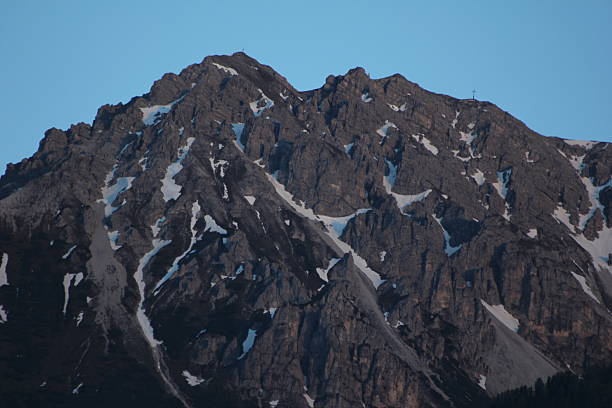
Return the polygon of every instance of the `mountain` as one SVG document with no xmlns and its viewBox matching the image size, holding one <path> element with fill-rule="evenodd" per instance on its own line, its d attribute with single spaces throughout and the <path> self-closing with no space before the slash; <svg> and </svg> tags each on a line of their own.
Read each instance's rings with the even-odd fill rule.
<svg viewBox="0 0 612 408">
<path fill-rule="evenodd" d="M 592 367 L 612 364 L 612 242 L 612 151 L 608 144 L 543 137 L 491 103 L 430 93 L 399 75 L 374 80 L 360 67 L 327 79 L 321 88 L 300 93 L 275 71 L 242 53 L 212 57 L 155 81 L 149 93 L 123 104 L 101 106 L 93 123 L 48 130 L 36 154 L 8 168 L 0 184 L 0 402 L 10 407 L 134 407 L 473 407 L 488 403 L 490 397 L 566 370 L 579 374 Z"/>
</svg>

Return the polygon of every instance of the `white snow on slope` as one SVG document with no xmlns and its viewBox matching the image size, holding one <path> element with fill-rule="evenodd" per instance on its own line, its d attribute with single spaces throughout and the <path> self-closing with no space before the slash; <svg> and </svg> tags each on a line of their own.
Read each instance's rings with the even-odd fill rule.
<svg viewBox="0 0 612 408">
<path fill-rule="evenodd" d="M 140 326 L 147 341 L 153 349 L 162 342 L 155 339 L 153 329 L 144 309 L 145 292 L 144 269 L 150 261 L 162 248 L 171 243 L 170 240 L 153 239 L 152 243 L 153 248 L 140 259 L 136 272 L 134 274 L 134 278 L 137 282 L 140 296 L 137 312 L 137 319 Z"/>
<path fill-rule="evenodd" d="M 439 151 L 438 148 L 433 145 L 430 140 L 425 137 L 424 135 L 420 134 L 418 135 L 412 135 L 412 138 L 423 145 L 424 147 L 434 155 L 437 155 Z"/>
<path fill-rule="evenodd" d="M 315 400 L 308 395 L 309 394 L 305 392 L 303 395 L 307 403 L 310 408 L 314 408 L 314 406 Z"/>
<path fill-rule="evenodd" d="M 537 228 L 531 228 L 527 233 L 527 235 L 531 238 L 536 238 L 538 234 Z"/>
<path fill-rule="evenodd" d="M 558 205 L 554 211 L 553 213 L 553 217 L 560 223 L 564 224 L 571 232 L 575 232 L 575 227 L 571 224 L 570 219 L 570 214 L 566 209 L 559 205 Z"/>
<path fill-rule="evenodd" d="M 608 187 L 612 187 L 612 178 L 605 183 L 601 185 L 597 186 L 594 185 L 594 180 L 590 178 L 586 177 L 581 177 L 581 180 L 585 187 L 589 195 L 589 199 L 591 204 L 591 207 L 589 211 L 586 215 L 580 215 L 579 229 L 584 230 L 589 220 L 594 216 L 598 209 L 600 210 L 603 216 L 605 209 L 600 200 L 600 194 L 602 190 Z"/>
<path fill-rule="evenodd" d="M 260 94 L 260 98 L 250 103 L 249 106 L 255 116 L 258 117 L 262 114 L 263 111 L 270 108 L 274 106 L 274 102 L 264 94 L 262 90 L 258 89 Z"/>
<path fill-rule="evenodd" d="M 383 126 L 380 128 L 376 130 L 376 133 L 381 136 L 382 140 L 384 140 L 387 136 L 390 128 L 397 128 L 397 126 L 393 123 L 386 120 Z"/>
<path fill-rule="evenodd" d="M 116 180 L 115 184 L 108 186 L 102 188 L 103 199 L 99 200 L 105 205 L 105 216 L 109 216 L 113 214 L 119 207 L 113 207 L 112 205 L 116 199 L 119 194 L 130 189 L 132 181 L 136 178 L 132 177 L 121 177 Z"/>
<path fill-rule="evenodd" d="M 117 167 L 116 163 L 111 170 L 107 174 L 105 178 L 104 185 L 101 189 L 102 199 L 96 201 L 103 203 L 105 207 L 104 211 L 106 217 L 111 215 L 120 207 L 113 207 L 112 205 L 120 194 L 130 189 L 132 182 L 135 178 L 133 177 L 120 177 L 112 184 Z"/>
<path fill-rule="evenodd" d="M 72 390 L 72 394 L 74 395 L 78 395 L 81 388 L 84 384 L 82 381 L 79 385 Z"/>
<path fill-rule="evenodd" d="M 328 230 L 332 230 L 340 237 L 349 222 L 355 217 L 359 215 L 364 214 L 372 210 L 370 209 L 359 209 L 354 213 L 346 216 L 340 217 L 334 217 L 321 215 L 317 215 L 318 219 L 320 219 L 325 225 Z"/>
<path fill-rule="evenodd" d="M 179 147 L 177 154 L 177 160 L 169 165 L 166 170 L 165 176 L 161 180 L 162 185 L 161 190 L 165 202 L 166 202 L 180 198 L 182 186 L 178 185 L 174 180 L 174 178 L 183 168 L 182 162 L 186 158 L 191 146 L 196 139 L 192 137 L 189 137 L 185 146 Z"/>
<path fill-rule="evenodd" d="M 3 305 L 0 305 L 0 324 L 3 324 L 7 322 L 8 320 L 8 314 L 4 309 Z"/>
<path fill-rule="evenodd" d="M 252 196 L 244 196 L 245 199 L 251 206 L 254 205 L 255 201 L 256 201 L 256 197 Z"/>
<path fill-rule="evenodd" d="M 600 270 L 607 271 L 612 274 L 612 268 L 608 265 L 609 255 L 612 251 L 612 228 L 608 228 L 604 222 L 602 230 L 597 232 L 598 236 L 592 240 L 589 239 L 575 227 L 571 224 L 569 211 L 558 205 L 552 215 L 559 223 L 563 223 L 570 231 L 570 236 L 586 251 L 590 254 L 593 260 L 593 265 Z M 586 216 L 581 215 L 581 219 L 580 224 L 586 225 L 589 217 L 593 215 L 590 211 Z M 601 204 L 599 200 L 599 191 L 597 194 L 590 196 L 596 200 L 592 205 L 599 208 Z M 610 181 L 603 185 L 610 184 Z"/>
<path fill-rule="evenodd" d="M 232 76 L 234 76 L 238 75 L 238 73 L 235 69 L 228 67 L 222 65 L 214 62 L 212 64 L 218 68 L 219 69 L 224 71 L 228 73 Z"/>
<path fill-rule="evenodd" d="M 107 233 L 111 248 L 115 251 L 121 248 L 123 246 L 117 244 L 118 239 L 120 234 L 119 231 L 107 231 Z"/>
<path fill-rule="evenodd" d="M 503 305 L 490 305 L 482 299 L 481 300 L 482 305 L 486 308 L 488 312 L 492 315 L 499 321 L 511 330 L 518 333 L 519 325 L 519 320 L 513 317 L 510 313 L 506 311 Z"/>
<path fill-rule="evenodd" d="M 362 257 L 358 255 L 356 251 L 346 243 L 339 238 L 333 228 L 328 228 L 326 233 L 344 254 L 349 253 L 353 256 L 354 263 L 371 282 L 376 289 L 385 281 L 381 279 L 379 274 L 370 268 Z M 293 195 L 287 191 L 284 186 L 275 179 L 272 175 L 266 174 L 270 182 L 274 187 L 278 195 L 282 198 L 298 213 L 305 217 L 315 221 L 322 221 L 320 217 L 314 213 L 311 209 L 305 207 L 297 204 L 293 199 Z"/>
<path fill-rule="evenodd" d="M 250 329 L 249 328 L 247 336 L 242 345 L 242 350 L 243 350 L 242 354 L 237 358 L 239 359 L 243 359 L 253 346 L 256 338 L 256 330 Z"/>
<path fill-rule="evenodd" d="M 73 245 L 61 258 L 65 260 L 69 258 L 72 252 L 76 249 L 77 245 Z"/>
<path fill-rule="evenodd" d="M 68 274 L 64 275 L 63 283 L 64 291 L 64 298 L 63 313 L 65 316 L 67 307 L 69 300 L 69 291 L 71 283 L 73 283 L 75 288 L 80 283 L 83 278 L 83 274 L 84 273 L 80 272 L 76 274 Z"/>
<path fill-rule="evenodd" d="M 201 208 L 197 200 L 192 204 L 192 214 L 190 223 L 191 237 L 188 247 L 182 254 L 175 258 L 170 268 L 167 272 L 157 284 L 153 291 L 154 295 L 157 295 L 162 285 L 172 277 L 175 272 L 179 270 L 180 266 L 179 265 L 182 260 L 188 255 L 193 247 L 197 241 L 197 232 L 195 228 Z"/>
<path fill-rule="evenodd" d="M 229 163 L 228 161 L 220 159 L 221 160 L 216 160 L 210 156 L 209 160 L 212 169 L 214 174 L 216 174 L 217 169 L 219 169 L 219 176 L 224 179 L 226 168 Z"/>
<path fill-rule="evenodd" d="M 445 246 L 444 250 L 448 257 L 449 257 L 456 253 L 462 246 L 461 244 L 457 246 L 454 247 L 450 245 L 450 239 L 451 239 L 450 235 L 444 228 L 442 224 L 442 218 L 439 218 L 434 215 L 432 215 L 432 217 L 440 226 L 443 232 L 443 234 L 445 242 Z"/>
<path fill-rule="evenodd" d="M 366 103 L 373 101 L 373 97 L 372 99 L 369 95 L 370 94 L 366 92 L 361 95 L 361 100 Z"/>
<path fill-rule="evenodd" d="M 82 321 L 84 316 L 84 312 L 82 311 L 80 311 L 76 319 L 76 327 L 80 327 L 79 326 Z"/>
<path fill-rule="evenodd" d="M 351 153 L 350 152 L 354 144 L 355 143 L 349 143 L 351 144 L 344 145 L 345 152 L 347 155 Z"/>
<path fill-rule="evenodd" d="M 180 102 L 184 97 L 184 96 L 166 105 L 155 105 L 150 107 L 140 108 L 143 115 L 142 120 L 145 125 L 148 126 L 156 124 L 163 114 L 170 112 L 174 104 Z"/>
<path fill-rule="evenodd" d="M 586 281 L 586 278 L 573 272 L 571 272 L 572 276 L 578 281 L 583 291 L 589 296 L 594 299 L 597 303 L 601 303 L 600 301 L 595 295 L 589 286 Z"/>
<path fill-rule="evenodd" d="M 232 123 L 231 125 L 234 133 L 236 137 L 236 140 L 234 140 L 234 144 L 242 151 L 244 152 L 245 148 L 245 146 L 241 141 L 242 135 L 244 131 L 244 123 Z"/>
<path fill-rule="evenodd" d="M 162 224 L 166 221 L 166 217 L 164 217 L 162 216 L 161 218 L 157 219 L 155 223 L 153 223 L 155 224 L 150 226 L 154 238 L 157 237 L 161 229 L 161 224 Z"/>
<path fill-rule="evenodd" d="M 456 111 L 456 113 L 455 117 L 451 123 L 452 128 L 455 129 L 456 125 L 458 122 L 458 118 L 460 114 L 460 111 Z"/>
<path fill-rule="evenodd" d="M 586 149 L 587 150 L 591 149 L 594 145 L 598 143 L 598 142 L 582 140 L 563 140 L 566 144 L 574 146 L 580 146 Z"/>
<path fill-rule="evenodd" d="M 206 223 L 204 230 L 205 233 L 207 231 L 214 232 L 224 235 L 222 234 L 227 234 L 227 230 L 226 230 L 218 225 L 216 221 L 209 215 L 205 215 L 204 219 Z"/>
<path fill-rule="evenodd" d="M 332 258 L 329 263 L 327 268 L 326 269 L 320 268 L 316 268 L 316 270 L 319 276 L 323 281 L 328 282 L 328 274 L 331 269 L 340 261 L 340 258 Z"/>
<path fill-rule="evenodd" d="M 0 267 L 0 286 L 9 285 L 6 271 L 8 263 L 9 257 L 7 253 L 3 253 L 1 262 Z"/>
<path fill-rule="evenodd" d="M 485 178 L 484 174 L 481 170 L 477 169 L 476 169 L 474 174 L 469 176 L 472 178 L 473 178 L 478 185 L 478 186 L 482 186 L 485 182 Z"/>
<path fill-rule="evenodd" d="M 460 130 L 460 140 L 467 144 L 469 147 L 478 135 L 473 131 L 467 132 L 461 132 Z"/>
<path fill-rule="evenodd" d="M 406 110 L 406 103 L 404 103 L 400 106 L 399 107 L 393 104 L 386 104 L 390 107 L 389 108 L 396 112 L 400 111 L 401 112 L 407 111 Z"/>
<path fill-rule="evenodd" d="M 486 376 L 482 375 L 479 375 L 479 379 L 478 383 L 479 387 L 480 387 L 484 390 L 486 390 Z"/>
<path fill-rule="evenodd" d="M 507 196 L 508 188 L 508 183 L 510 179 L 512 173 L 512 169 L 507 169 L 503 171 L 498 171 L 497 174 L 498 181 L 492 184 L 497 191 L 500 196 L 505 200 Z"/>
<path fill-rule="evenodd" d="M 188 385 L 192 386 L 193 387 L 205 382 L 205 380 L 199 377 L 193 375 L 187 370 L 183 370 L 182 374 L 186 381 Z"/>
<path fill-rule="evenodd" d="M 402 211 L 407 206 L 411 205 L 416 202 L 424 200 L 431 192 L 431 188 L 420 193 L 412 195 L 406 195 L 395 193 L 391 190 L 394 187 L 397 175 L 397 166 L 388 160 L 384 159 L 387 165 L 389 170 L 388 176 L 385 176 L 383 180 L 383 184 L 387 194 L 391 195 L 396 201 L 398 208 Z"/>
</svg>

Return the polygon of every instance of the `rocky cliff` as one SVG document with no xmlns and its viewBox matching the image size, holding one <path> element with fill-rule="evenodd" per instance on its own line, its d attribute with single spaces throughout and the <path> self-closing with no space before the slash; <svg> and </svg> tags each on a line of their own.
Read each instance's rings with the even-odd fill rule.
<svg viewBox="0 0 612 408">
<path fill-rule="evenodd" d="M 498 393 L 565 370 L 579 373 L 591 366 L 612 363 L 612 206 L 611 151 L 609 144 L 542 137 L 493 104 L 430 93 L 399 75 L 372 80 L 361 67 L 327 79 L 322 88 L 301 93 L 275 71 L 240 52 L 231 56 L 214 56 L 155 82 L 149 93 L 124 104 L 101 107 L 92 125 L 78 124 L 67 130 L 49 129 L 34 156 L 9 167 L 0 181 L 0 399 L 9 407 L 59 406 L 244 407 L 473 407 Z"/>
</svg>

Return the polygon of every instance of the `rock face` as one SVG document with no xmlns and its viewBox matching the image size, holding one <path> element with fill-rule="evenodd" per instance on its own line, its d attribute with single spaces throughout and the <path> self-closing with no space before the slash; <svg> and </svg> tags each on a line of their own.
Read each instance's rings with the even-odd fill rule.
<svg viewBox="0 0 612 408">
<path fill-rule="evenodd" d="M 592 365 L 612 363 L 612 241 L 612 151 L 606 143 L 570 141 L 540 136 L 491 103 L 433 94 L 397 75 L 373 81 L 361 67 L 327 79 L 323 88 L 299 93 L 281 75 L 240 52 L 231 56 L 214 56 L 155 82 L 149 93 L 117 106 L 102 106 L 92 125 L 78 124 L 66 131 L 49 129 L 34 156 L 9 167 L 0 182 L 0 405 L 19 407 L 49 406 L 252 407 L 474 407 L 496 394 L 568 368 L 578 373 Z"/>
</svg>

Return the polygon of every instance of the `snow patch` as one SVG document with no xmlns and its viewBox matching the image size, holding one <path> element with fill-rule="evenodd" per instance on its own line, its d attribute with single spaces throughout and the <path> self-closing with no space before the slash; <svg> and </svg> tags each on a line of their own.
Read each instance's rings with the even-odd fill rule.
<svg viewBox="0 0 612 408">
<path fill-rule="evenodd" d="M 484 390 L 486 390 L 486 380 L 487 380 L 486 376 L 482 375 L 479 375 L 479 377 L 478 386 L 482 388 Z"/>
<path fill-rule="evenodd" d="M 458 122 L 458 118 L 460 114 L 460 111 L 456 111 L 456 113 L 455 117 L 451 123 L 452 128 L 455 129 L 456 125 Z"/>
<path fill-rule="evenodd" d="M 204 219 L 206 223 L 206 225 L 204 229 L 204 232 L 208 231 L 210 232 L 214 232 L 224 235 L 222 234 L 227 234 L 227 230 L 226 230 L 218 225 L 216 221 L 209 215 L 205 215 Z"/>
<path fill-rule="evenodd" d="M 166 105 L 155 105 L 150 107 L 140 108 L 143 116 L 142 119 L 143 123 L 147 126 L 153 125 L 157 123 L 161 117 L 163 115 L 171 111 L 172 107 L 177 103 L 181 101 L 184 97 L 184 96 Z"/>
<path fill-rule="evenodd" d="M 482 305 L 486 308 L 488 312 L 492 315 L 499 321 L 511 330 L 518 333 L 519 325 L 519 320 L 514 317 L 508 312 L 505 309 L 503 305 L 490 305 L 482 299 L 481 300 Z"/>
<path fill-rule="evenodd" d="M 310 408 L 314 408 L 314 406 L 315 400 L 311 398 L 308 394 L 308 393 L 305 392 L 303 395 L 307 403 Z"/>
<path fill-rule="evenodd" d="M 137 283 L 140 297 L 136 315 L 138 322 L 145 337 L 151 348 L 153 349 L 162 342 L 155 339 L 153 328 L 144 308 L 145 292 L 144 269 L 155 255 L 164 247 L 173 241 L 167 240 L 153 239 L 152 243 L 153 248 L 140 259 L 136 272 L 134 274 L 134 278 Z"/>
<path fill-rule="evenodd" d="M 237 358 L 239 359 L 243 359 L 253 346 L 256 338 L 256 334 L 257 334 L 256 330 L 250 329 L 249 328 L 247 336 L 242 345 L 242 350 L 243 350 L 242 354 Z"/>
<path fill-rule="evenodd" d="M 344 254 L 349 253 L 353 256 L 354 263 L 361 271 L 372 283 L 375 288 L 377 288 L 385 281 L 381 279 L 379 274 L 370 268 L 365 260 L 359 256 L 355 250 L 346 243 L 341 240 L 333 228 L 328 228 L 326 233 Z M 283 185 L 277 181 L 275 177 L 269 174 L 266 174 L 268 179 L 275 189 L 278 195 L 290 205 L 296 212 L 309 219 L 316 221 L 321 221 L 323 220 L 310 209 L 306 208 L 302 205 L 298 205 L 293 199 L 293 195 L 287 191 Z M 339 218 L 337 217 L 328 217 L 331 218 Z"/>
<path fill-rule="evenodd" d="M 593 146 L 597 144 L 598 142 L 583 140 L 563 140 L 566 144 L 574 146 L 580 146 L 586 149 L 586 150 L 590 150 Z"/>
<path fill-rule="evenodd" d="M 226 72 L 230 74 L 230 76 L 237 76 L 238 74 L 238 73 L 235 69 L 228 67 L 222 65 L 214 62 L 212 64 L 217 67 L 217 68 Z"/>
<path fill-rule="evenodd" d="M 252 196 L 244 196 L 244 197 L 246 200 L 251 206 L 254 205 L 255 201 L 256 201 L 256 197 Z"/>
<path fill-rule="evenodd" d="M 317 215 L 318 219 L 320 219 L 325 225 L 328 230 L 333 230 L 339 238 L 341 236 L 349 221 L 358 215 L 364 214 L 370 211 L 372 209 L 359 209 L 354 213 L 346 216 L 340 217 L 334 217 L 321 215 Z"/>
<path fill-rule="evenodd" d="M 349 143 L 351 144 L 344 145 L 344 149 L 346 154 L 349 155 L 352 148 L 354 144 L 355 143 Z"/>
<path fill-rule="evenodd" d="M 123 246 L 117 244 L 118 239 L 120 234 L 119 231 L 107 231 L 107 233 L 111 248 L 115 251 L 121 248 Z"/>
<path fill-rule="evenodd" d="M 190 223 L 191 237 L 189 245 L 187 249 L 179 256 L 174 260 L 170 268 L 167 272 L 157 284 L 153 291 L 154 295 L 157 295 L 162 285 L 172 277 L 175 272 L 179 270 L 180 266 L 179 265 L 182 260 L 188 255 L 193 247 L 197 241 L 197 232 L 195 228 L 201 208 L 197 200 L 192 204 L 192 214 Z"/>
<path fill-rule="evenodd" d="M 529 232 L 528 230 L 527 235 L 531 238 L 536 238 L 538 236 L 538 232 L 537 228 L 531 228 L 533 229 L 529 229 Z"/>
<path fill-rule="evenodd" d="M 199 385 L 204 382 L 205 382 L 205 380 L 199 377 L 193 375 L 187 370 L 183 370 L 182 374 L 185 379 L 187 383 L 187 384 L 193 387 Z"/>
<path fill-rule="evenodd" d="M 116 164 L 111 171 L 107 174 L 104 187 L 101 190 L 103 198 L 97 201 L 103 203 L 105 207 L 105 217 L 108 217 L 114 213 L 119 207 L 113 207 L 112 205 L 120 194 L 130 189 L 133 181 L 136 177 L 121 177 L 116 180 L 114 184 L 111 184 L 116 170 Z"/>
<path fill-rule="evenodd" d="M 377 129 L 376 132 L 381 137 L 383 141 L 387 136 L 390 128 L 396 128 L 397 130 L 397 126 L 393 123 L 386 120 L 384 124 L 381 128 Z"/>
<path fill-rule="evenodd" d="M 385 251 L 380 251 L 379 254 L 379 258 L 381 263 L 384 262 L 385 258 L 387 254 L 387 252 Z"/>
<path fill-rule="evenodd" d="M 484 174 L 481 170 L 477 169 L 476 169 L 474 174 L 469 176 L 472 178 L 473 178 L 478 185 L 479 186 L 481 186 L 486 182 Z"/>
<path fill-rule="evenodd" d="M 397 166 L 388 160 L 385 159 L 385 161 L 389 170 L 389 174 L 383 178 L 383 184 L 386 191 L 389 195 L 393 196 L 396 201 L 398 208 L 402 211 L 407 206 L 411 205 L 416 202 L 424 200 L 432 191 L 431 189 L 426 190 L 420 193 L 412 195 L 405 195 L 392 192 L 396 179 L 397 175 Z"/>
<path fill-rule="evenodd" d="M 79 326 L 82 321 L 84 316 L 84 312 L 82 311 L 80 311 L 76 319 L 76 327 L 80 327 Z"/>
<path fill-rule="evenodd" d="M 589 296 L 594 299 L 597 303 L 601 303 L 600 301 L 595 295 L 589 286 L 586 281 L 586 278 L 573 272 L 571 272 L 572 276 L 578 281 L 583 291 Z"/>
<path fill-rule="evenodd" d="M 68 259 L 74 250 L 76 249 L 77 245 L 73 245 L 61 258 L 65 260 Z"/>
<path fill-rule="evenodd" d="M 274 307 L 269 307 L 271 308 L 266 309 L 266 313 L 270 314 L 271 318 L 273 319 L 278 308 Z"/>
<path fill-rule="evenodd" d="M 370 94 L 366 92 L 361 95 L 361 100 L 366 103 L 373 101 L 373 97 L 372 99 L 369 95 Z"/>
<path fill-rule="evenodd" d="M 0 305 L 0 324 L 3 324 L 7 322 L 8 320 L 8 315 L 7 310 L 6 312 L 3 306 L 4 305 Z"/>
<path fill-rule="evenodd" d="M 84 383 L 81 382 L 79 385 L 72 390 L 72 394 L 74 395 L 78 395 L 80 390 Z"/>
<path fill-rule="evenodd" d="M 260 94 L 260 98 L 250 103 L 249 106 L 255 116 L 258 117 L 262 114 L 263 111 L 270 108 L 274 106 L 274 102 L 264 94 L 262 90 L 258 89 Z"/>
<path fill-rule="evenodd" d="M 167 167 L 165 175 L 163 179 L 161 179 L 162 184 L 161 191 L 165 202 L 172 200 L 176 200 L 180 197 L 182 186 L 178 185 L 174 180 L 174 178 L 183 168 L 182 162 L 186 158 L 191 146 L 196 139 L 192 137 L 189 137 L 185 146 L 179 147 L 177 154 L 178 157 L 176 161 L 172 163 Z"/>
<path fill-rule="evenodd" d="M 450 257 L 458 251 L 462 246 L 461 244 L 457 246 L 454 247 L 450 245 L 450 239 L 451 239 L 450 235 L 444 228 L 442 224 L 442 218 L 439 218 L 432 214 L 432 218 L 439 224 L 442 229 L 445 242 L 445 246 L 444 250 L 448 257 Z"/>
<path fill-rule="evenodd" d="M 323 281 L 328 282 L 328 274 L 331 269 L 340 261 L 340 258 L 332 258 L 329 263 L 326 269 L 320 268 L 316 268 L 316 270 L 319 276 Z"/>
<path fill-rule="evenodd" d="M 0 267 L 0 286 L 9 285 L 6 271 L 8 263 L 9 257 L 7 253 L 3 253 L 1 262 Z"/>
<path fill-rule="evenodd" d="M 437 155 L 439 151 L 437 147 L 436 147 L 431 143 L 429 139 L 427 139 L 424 135 L 420 134 L 421 135 L 412 135 L 412 138 L 423 145 L 424 147 L 434 155 Z"/>
<path fill-rule="evenodd" d="M 64 275 L 63 281 L 64 293 L 64 303 L 62 312 L 65 317 L 66 311 L 69 300 L 69 292 L 71 283 L 76 287 L 82 281 L 84 273 L 80 272 L 76 274 L 68 274 Z"/>
<path fill-rule="evenodd" d="M 564 208 L 560 206 L 557 206 L 553 213 L 553 217 L 560 223 L 564 224 L 571 232 L 574 232 L 575 230 L 574 226 L 571 224 L 570 219 L 570 213 Z"/>
<path fill-rule="evenodd" d="M 393 104 L 390 104 L 388 103 L 389 108 L 396 112 L 402 112 L 406 111 L 406 103 L 404 103 L 400 106 L 399 107 Z"/>
<path fill-rule="evenodd" d="M 244 127 L 245 127 L 244 123 L 232 123 L 231 126 L 234 133 L 236 137 L 236 140 L 234 140 L 234 144 L 242 151 L 244 152 L 245 148 L 245 146 L 241 141 L 242 135 L 244 131 Z"/>
</svg>

